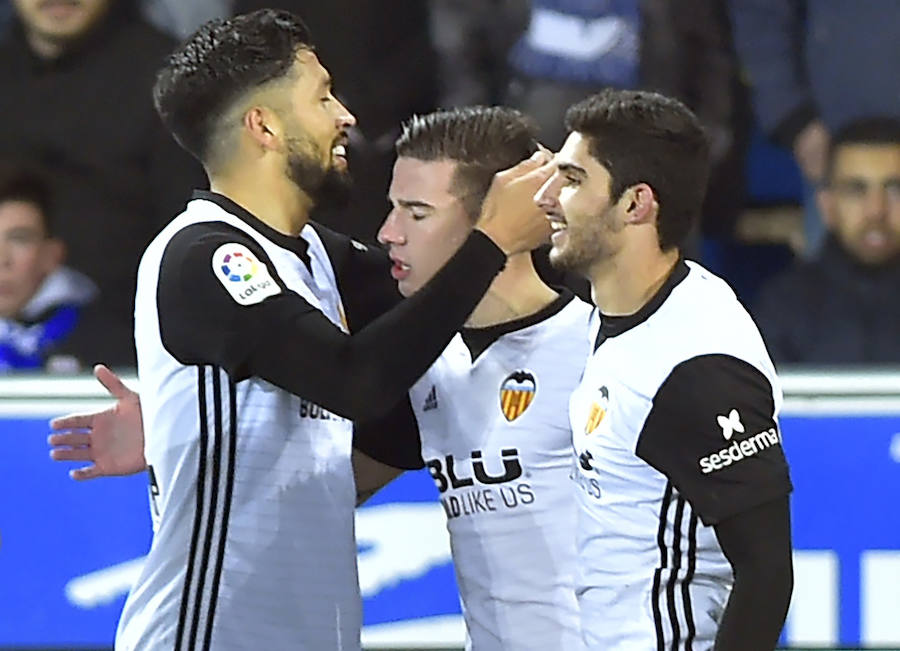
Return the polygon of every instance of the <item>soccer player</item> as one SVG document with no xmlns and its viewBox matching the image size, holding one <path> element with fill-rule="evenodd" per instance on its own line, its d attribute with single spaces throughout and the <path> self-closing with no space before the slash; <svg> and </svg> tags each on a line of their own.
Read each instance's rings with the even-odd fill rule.
<svg viewBox="0 0 900 651">
<path fill-rule="evenodd" d="M 424 460 L 438 488 L 445 513 L 468 636 L 467 647 L 475 651 L 579 649 L 581 645 L 574 585 L 576 508 L 571 493 L 571 435 L 565 406 L 578 381 L 589 349 L 588 328 L 590 307 L 570 292 L 552 290 L 538 277 L 528 253 L 510 257 L 506 266 L 439 359 L 410 390 L 409 397 Z M 413 297 L 470 234 L 493 173 L 529 155 L 534 147 L 533 130 L 516 111 L 501 108 L 440 111 L 410 120 L 396 143 L 397 157 L 389 193 L 393 208 L 379 231 L 379 239 L 389 247 L 393 275 L 403 296 Z M 362 425 L 356 440 L 365 440 L 367 425 Z M 371 453 L 378 445 L 367 441 Z"/>
<path fill-rule="evenodd" d="M 708 166 L 707 144 L 697 119 L 679 102 L 653 93 L 607 90 L 570 108 L 566 120 L 570 134 L 555 158 L 557 169 L 536 197 L 553 225 L 551 263 L 589 278 L 598 311 L 591 330 L 595 348 L 570 404 L 579 495 L 577 592 L 586 647 L 608 651 L 639 649 L 701 649 L 762 651 L 774 648 L 784 622 L 792 588 L 789 493 L 792 489 L 777 420 L 783 395 L 758 329 L 725 282 L 681 256 L 680 246 L 701 208 Z"/>
<path fill-rule="evenodd" d="M 397 439 L 411 442 L 407 456 L 427 465 L 437 485 L 446 514 L 468 637 L 467 647 L 475 651 L 579 649 L 581 643 L 574 587 L 576 506 L 571 493 L 571 432 L 565 406 L 579 379 L 589 348 L 588 329 L 590 307 L 567 291 L 556 292 L 539 280 L 528 253 L 513 255 L 439 359 L 411 389 L 406 414 L 358 425 L 354 441 L 368 454 L 354 453 L 358 489 L 365 497 L 401 472 L 394 464 Z M 470 108 L 441 111 L 409 120 L 396 144 L 397 157 L 389 193 L 393 207 L 378 235 L 389 248 L 393 275 L 403 296 L 417 294 L 469 237 L 494 173 L 530 156 L 536 148 L 533 126 L 516 111 L 502 108 Z M 136 394 L 130 393 L 104 368 L 97 375 L 119 400 L 120 417 L 108 413 L 55 421 L 55 428 L 93 427 L 92 433 L 56 435 L 55 444 L 94 445 L 93 449 L 57 450 L 56 457 L 86 456 L 95 461 L 93 475 L 143 470 Z"/>
<path fill-rule="evenodd" d="M 176 140 L 204 164 L 212 191 L 200 193 L 149 245 L 139 266 L 135 313 L 138 372 L 144 393 L 142 408 L 155 534 L 147 560 L 122 612 L 116 642 L 119 649 L 359 649 L 360 609 L 353 530 L 354 482 L 351 467 L 351 420 L 377 416 L 399 400 L 441 352 L 505 263 L 507 256 L 538 245 L 547 223 L 520 198 L 547 175 L 537 155 L 497 181 L 473 232 L 435 278 L 414 297 L 349 336 L 346 330 L 361 316 L 361 284 L 349 280 L 365 264 L 366 248 L 307 224 L 309 211 L 346 180 L 346 134 L 355 119 L 332 95 L 329 75 L 318 61 L 302 22 L 290 13 L 266 10 L 204 25 L 170 57 L 153 88 L 157 110 Z"/>
</svg>

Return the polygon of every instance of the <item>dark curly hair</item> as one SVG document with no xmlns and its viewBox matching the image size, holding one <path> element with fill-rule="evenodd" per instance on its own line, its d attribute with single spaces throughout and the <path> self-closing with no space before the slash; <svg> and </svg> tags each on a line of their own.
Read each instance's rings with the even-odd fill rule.
<svg viewBox="0 0 900 651">
<path fill-rule="evenodd" d="M 651 187 L 659 206 L 657 225 L 660 246 L 663 251 L 681 246 L 701 212 L 709 175 L 709 144 L 703 129 L 695 115 L 680 101 L 652 92 L 607 89 L 570 107 L 565 119 L 567 129 L 588 137 L 590 154 L 607 169 L 611 176 L 610 198 L 616 202 L 626 189 L 640 183 L 645 183 Z"/>
<path fill-rule="evenodd" d="M 294 65 L 298 51 L 303 48 L 312 49 L 309 31 L 300 18 L 290 12 L 270 9 L 264 9 L 226 19 L 211 20 L 202 26 L 169 56 L 163 68 L 159 71 L 153 91 L 156 109 L 165 125 L 182 147 L 203 162 L 207 162 L 211 137 L 219 119 L 232 103 L 249 90 L 286 76 Z"/>
<path fill-rule="evenodd" d="M 473 106 L 435 111 L 425 115 L 416 115 L 404 124 L 402 132 L 395 144 L 397 155 L 425 161 L 451 160 L 457 163 L 450 191 L 463 202 L 464 209 L 471 219 L 475 220 L 479 214 L 481 205 L 496 172 L 508 168 L 528 157 L 537 150 L 536 124 L 514 108 Z"/>
</svg>

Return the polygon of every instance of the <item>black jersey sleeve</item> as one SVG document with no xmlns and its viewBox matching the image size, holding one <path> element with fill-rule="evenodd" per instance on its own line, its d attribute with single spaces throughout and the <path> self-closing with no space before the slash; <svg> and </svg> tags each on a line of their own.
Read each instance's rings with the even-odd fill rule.
<svg viewBox="0 0 900 651">
<path fill-rule="evenodd" d="M 397 284 L 390 274 L 391 263 L 387 252 L 379 247 L 363 243 L 315 223 L 314 227 L 325 247 L 335 272 L 337 283 L 351 333 L 357 332 L 377 318 L 401 302 L 403 298 L 397 288 Z"/>
<path fill-rule="evenodd" d="M 504 254 L 482 233 L 474 232 L 439 273 L 421 290 L 349 337 L 331 322 L 326 316 L 284 285 L 262 248 L 246 234 L 218 223 L 188 226 L 173 237 L 164 253 L 160 268 L 158 294 L 160 329 L 164 347 L 183 364 L 218 364 L 238 378 L 257 376 L 353 421 L 379 417 L 397 403 L 445 347 L 506 262 Z M 275 284 L 256 287 L 254 297 L 243 297 L 219 271 L 223 246 L 237 244 L 249 250 L 259 263 L 253 282 Z"/>
<path fill-rule="evenodd" d="M 675 367 L 654 396 L 653 404 L 639 436 L 636 451 L 638 456 L 667 476 L 678 491 L 690 502 L 705 524 L 711 525 L 789 493 L 792 488 L 775 413 L 773 390 L 766 376 L 745 361 L 726 355 L 704 355 L 687 360 Z"/>
<path fill-rule="evenodd" d="M 355 333 L 398 304 L 403 298 L 390 274 L 391 263 L 386 251 L 379 247 L 363 243 L 316 224 L 315 229 L 324 244 L 334 269 L 350 332 Z M 411 470 L 424 467 L 417 423 L 407 394 L 383 417 L 354 423 L 353 447 L 375 460 L 398 469 Z"/>
<path fill-rule="evenodd" d="M 404 470 L 412 470 L 424 467 L 424 462 L 422 458 L 420 434 L 408 394 L 385 415 L 375 419 L 354 423 L 353 446 L 373 459 L 387 465 Z"/>
</svg>

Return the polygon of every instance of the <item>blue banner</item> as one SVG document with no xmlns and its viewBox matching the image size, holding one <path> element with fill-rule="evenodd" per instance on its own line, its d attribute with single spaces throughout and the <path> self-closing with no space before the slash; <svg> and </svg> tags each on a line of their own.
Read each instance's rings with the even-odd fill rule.
<svg viewBox="0 0 900 651">
<path fill-rule="evenodd" d="M 109 646 L 113 641 L 118 614 L 150 540 L 146 479 L 143 475 L 76 483 L 67 477 L 68 465 L 48 460 L 45 419 L 8 419 L 0 421 L 0 439 L 3 451 L 0 466 L 0 646 Z M 900 646 L 900 519 L 897 503 L 900 492 L 900 416 L 830 416 L 826 417 L 787 417 L 782 420 L 783 438 L 794 481 L 793 512 L 796 578 L 795 599 L 782 641 L 792 645 Z M 357 529 L 361 588 L 365 611 L 364 641 L 415 645 L 415 641 L 460 644 L 462 632 L 458 599 L 443 516 L 431 478 L 421 471 L 400 477 L 357 512 Z"/>
</svg>

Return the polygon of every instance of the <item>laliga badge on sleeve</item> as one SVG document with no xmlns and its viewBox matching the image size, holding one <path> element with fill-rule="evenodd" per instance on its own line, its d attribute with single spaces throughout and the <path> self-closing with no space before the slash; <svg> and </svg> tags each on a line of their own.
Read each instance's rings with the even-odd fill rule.
<svg viewBox="0 0 900 651">
<path fill-rule="evenodd" d="M 212 268 L 214 274 L 232 297 L 236 303 L 246 306 L 261 303 L 265 298 L 282 293 L 281 289 L 271 276 L 265 264 L 257 259 L 256 255 L 245 246 L 238 243 L 226 243 L 217 248 L 212 257 Z"/>
</svg>

